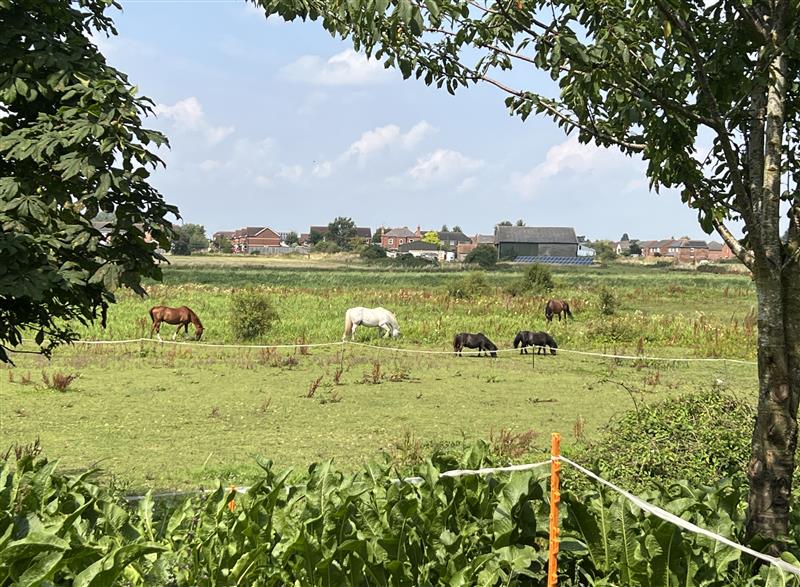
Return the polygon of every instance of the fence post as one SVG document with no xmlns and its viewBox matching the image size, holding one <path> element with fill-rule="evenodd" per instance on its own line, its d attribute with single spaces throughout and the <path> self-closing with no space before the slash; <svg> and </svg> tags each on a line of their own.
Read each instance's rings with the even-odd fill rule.
<svg viewBox="0 0 800 587">
<path fill-rule="evenodd" d="M 547 587 L 555 587 L 557 584 L 557 560 L 559 548 L 559 532 L 558 505 L 560 501 L 560 433 L 551 433 L 551 464 L 550 497 L 549 540 L 548 575 Z"/>
</svg>

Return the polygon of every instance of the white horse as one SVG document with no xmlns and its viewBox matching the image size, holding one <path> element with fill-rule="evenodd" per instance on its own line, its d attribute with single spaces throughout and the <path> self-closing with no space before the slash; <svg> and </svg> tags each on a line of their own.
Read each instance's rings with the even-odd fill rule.
<svg viewBox="0 0 800 587">
<path fill-rule="evenodd" d="M 393 313 L 381 307 L 373 308 L 355 307 L 347 310 L 345 317 L 345 328 L 342 340 L 345 341 L 349 337 L 353 340 L 357 326 L 361 325 L 373 327 L 378 327 L 384 330 L 386 338 L 390 336 L 395 337 L 399 336 L 400 332 L 396 317 Z"/>
</svg>

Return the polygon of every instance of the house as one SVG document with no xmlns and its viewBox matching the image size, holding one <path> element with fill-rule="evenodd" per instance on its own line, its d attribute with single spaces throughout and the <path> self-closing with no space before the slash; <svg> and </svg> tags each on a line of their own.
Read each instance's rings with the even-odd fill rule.
<svg viewBox="0 0 800 587">
<path fill-rule="evenodd" d="M 400 245 L 421 240 L 421 237 L 414 232 L 410 231 L 407 227 L 402 227 L 383 232 L 381 236 L 381 246 L 388 251 L 396 251 Z"/>
<path fill-rule="evenodd" d="M 460 244 L 466 244 L 471 242 L 469 237 L 466 236 L 463 232 L 457 231 L 438 231 L 437 235 L 443 246 L 455 251 Z"/>
<path fill-rule="evenodd" d="M 657 246 L 660 241 L 656 240 L 646 240 L 639 243 L 641 250 L 641 255 L 644 257 L 649 257 L 660 256 L 660 251 Z"/>
<path fill-rule="evenodd" d="M 615 253 L 618 255 L 624 255 L 630 253 L 630 248 L 631 240 L 623 240 L 615 243 Z"/>
<path fill-rule="evenodd" d="M 476 234 L 475 236 L 469 239 L 469 242 L 463 243 L 459 243 L 456 247 L 456 252 L 457 258 L 462 259 L 472 251 L 473 249 L 482 244 L 487 244 L 495 247 L 494 235 L 484 235 Z"/>
<path fill-rule="evenodd" d="M 708 243 L 708 261 L 714 261 L 734 258 L 734 254 L 728 245 L 712 241 Z"/>
<path fill-rule="evenodd" d="M 578 246 L 577 256 L 582 257 L 596 257 L 596 250 L 593 248 L 583 243 L 579 243 Z"/>
<path fill-rule="evenodd" d="M 315 233 L 324 236 L 329 232 L 329 226 L 310 226 L 308 233 L 302 233 L 300 241 L 302 243 L 310 243 L 311 234 Z M 356 227 L 356 237 L 368 242 L 372 239 L 372 230 L 368 227 Z"/>
<path fill-rule="evenodd" d="M 415 241 L 411 242 L 407 242 L 397 247 L 397 254 L 411 254 L 412 256 L 426 258 L 439 261 L 443 260 L 445 256 L 445 252 L 441 250 L 439 246 L 432 243 L 421 241 Z"/>
<path fill-rule="evenodd" d="M 250 253 L 254 251 L 262 251 L 269 247 L 279 247 L 281 244 L 281 238 L 276 232 L 267 227 L 245 227 L 235 231 L 230 238 L 233 248 L 233 253 Z"/>
<path fill-rule="evenodd" d="M 681 239 L 677 244 L 675 256 L 679 262 L 694 264 L 703 260 L 708 260 L 708 246 L 706 242 L 701 240 Z"/>
<path fill-rule="evenodd" d="M 570 227 L 534 227 L 496 226 L 494 239 L 500 259 L 513 260 L 520 256 L 538 256 L 577 257 L 578 251 L 578 244 L 575 230 Z"/>
</svg>

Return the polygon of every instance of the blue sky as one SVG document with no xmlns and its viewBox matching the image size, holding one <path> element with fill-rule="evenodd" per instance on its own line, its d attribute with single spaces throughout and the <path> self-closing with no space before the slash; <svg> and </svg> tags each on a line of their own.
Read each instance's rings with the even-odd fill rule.
<svg viewBox="0 0 800 587">
<path fill-rule="evenodd" d="M 184 221 L 204 224 L 208 232 L 262 224 L 278 230 L 306 231 L 309 225 L 326 224 L 336 216 L 351 216 L 359 226 L 461 226 L 468 234 L 491 233 L 497 221 L 524 219 L 528 225 L 572 226 L 590 238 L 618 239 L 623 232 L 642 239 L 688 236 L 705 238 L 692 211 L 682 205 L 676 192 L 648 193 L 642 163 L 613 151 L 578 144 L 547 119 L 532 117 L 523 122 L 506 114 L 502 93 L 490 87 L 474 87 L 453 96 L 417 81 L 403 81 L 400 74 L 353 52 L 348 43 L 333 39 L 316 23 L 267 21 L 255 7 L 237 2 L 148 2 L 123 0 L 124 10 L 114 15 L 120 36 L 96 41 L 111 63 L 128 74 L 132 83 L 157 103 L 158 116 L 148 120 L 148 125 L 167 132 L 172 148 L 163 154 L 168 166 L 154 175 L 153 182 L 170 202 L 179 205 Z M 518 72 L 514 76 L 535 86 L 542 83 L 539 73 Z"/>
</svg>

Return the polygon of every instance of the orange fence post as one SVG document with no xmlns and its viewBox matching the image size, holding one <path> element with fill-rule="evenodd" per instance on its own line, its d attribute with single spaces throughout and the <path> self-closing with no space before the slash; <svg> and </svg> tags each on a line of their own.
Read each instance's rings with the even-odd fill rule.
<svg viewBox="0 0 800 587">
<path fill-rule="evenodd" d="M 228 503 L 228 507 L 231 512 L 235 512 L 236 505 L 234 499 L 230 499 L 232 500 Z M 231 484 L 229 489 L 231 493 L 235 496 L 237 492 L 236 487 L 232 484 Z"/>
<path fill-rule="evenodd" d="M 555 587 L 557 584 L 557 560 L 559 548 L 559 534 L 558 505 L 560 501 L 560 462 L 558 458 L 560 455 L 560 433 L 551 433 L 551 459 L 550 500 L 549 539 L 548 578 L 547 587 Z"/>
</svg>

